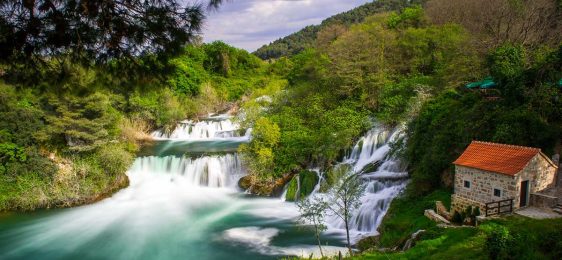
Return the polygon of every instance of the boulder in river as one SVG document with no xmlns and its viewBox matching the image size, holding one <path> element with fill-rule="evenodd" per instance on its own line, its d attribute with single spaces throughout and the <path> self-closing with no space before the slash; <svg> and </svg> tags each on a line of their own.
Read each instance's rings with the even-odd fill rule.
<svg viewBox="0 0 562 260">
<path fill-rule="evenodd" d="M 287 182 L 288 182 L 293 178 L 294 174 L 287 174 L 282 177 L 275 180 L 273 182 L 269 181 L 262 181 L 252 175 L 248 175 L 241 178 L 238 183 L 239 187 L 255 195 L 262 196 L 268 196 L 273 197 L 280 196 L 283 192 L 283 190 Z"/>
</svg>

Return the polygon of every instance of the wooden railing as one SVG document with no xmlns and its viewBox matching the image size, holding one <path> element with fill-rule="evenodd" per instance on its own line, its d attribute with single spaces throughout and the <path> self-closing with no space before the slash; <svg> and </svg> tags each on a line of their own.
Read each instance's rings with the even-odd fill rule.
<svg viewBox="0 0 562 260">
<path fill-rule="evenodd" d="M 513 199 L 507 199 L 505 200 L 490 202 L 485 204 L 485 215 L 486 217 L 494 215 L 498 215 L 504 213 L 511 213 L 513 210 Z"/>
</svg>

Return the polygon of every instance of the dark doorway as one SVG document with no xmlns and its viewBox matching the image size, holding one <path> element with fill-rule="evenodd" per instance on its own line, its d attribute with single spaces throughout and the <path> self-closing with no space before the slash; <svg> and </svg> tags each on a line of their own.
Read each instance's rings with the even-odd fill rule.
<svg viewBox="0 0 562 260">
<path fill-rule="evenodd" d="M 528 201 L 527 201 L 529 190 L 529 181 L 527 180 L 528 181 L 523 181 L 521 182 L 520 201 L 520 207 L 524 207 L 527 206 Z"/>
</svg>

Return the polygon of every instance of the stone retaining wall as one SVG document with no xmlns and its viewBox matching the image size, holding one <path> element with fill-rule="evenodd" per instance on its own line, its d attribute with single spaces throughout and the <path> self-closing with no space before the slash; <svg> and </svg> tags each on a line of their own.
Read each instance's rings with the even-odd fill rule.
<svg viewBox="0 0 562 260">
<path fill-rule="evenodd" d="M 547 194 L 533 193 L 530 196 L 530 205 L 535 207 L 550 208 L 551 208 L 557 205 L 558 201 L 558 197 L 546 195 Z"/>
<path fill-rule="evenodd" d="M 470 206 L 474 208 L 479 206 L 481 214 L 483 215 L 485 211 L 485 204 L 480 202 L 475 201 L 457 194 L 453 194 L 451 198 L 451 209 L 450 213 L 452 217 L 455 211 L 458 212 L 462 212 L 467 208 Z"/>
</svg>

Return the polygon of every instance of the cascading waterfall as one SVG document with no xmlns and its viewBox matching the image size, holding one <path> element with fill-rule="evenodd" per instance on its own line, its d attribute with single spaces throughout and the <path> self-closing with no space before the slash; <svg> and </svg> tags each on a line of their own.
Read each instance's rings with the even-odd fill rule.
<svg viewBox="0 0 562 260">
<path fill-rule="evenodd" d="M 237 180 L 244 175 L 239 158 L 236 154 L 225 154 L 227 155 L 205 156 L 197 158 L 191 158 L 183 156 L 164 156 L 166 157 L 150 156 L 137 158 L 129 171 L 129 176 L 132 182 L 139 176 L 154 174 L 169 176 L 171 181 L 183 182 L 189 185 L 217 188 L 228 187 L 235 187 Z"/>
<path fill-rule="evenodd" d="M 390 152 L 390 148 L 387 144 L 389 140 L 390 131 L 385 126 L 377 125 L 372 129 L 356 143 L 351 152 L 343 161 L 344 163 L 353 165 L 353 172 L 358 172 L 362 170 L 369 164 L 382 160 Z"/>
<path fill-rule="evenodd" d="M 220 155 L 205 155 L 193 158 L 181 155 L 157 156 L 138 157 L 128 173 L 135 175 L 152 174 L 169 175 L 171 181 L 180 181 L 193 186 L 198 186 L 216 188 L 228 187 L 232 188 L 236 187 L 237 182 L 244 174 L 240 161 L 236 153 Z M 174 141 L 189 141 L 204 142 L 217 139 L 225 139 L 236 142 L 243 142 L 248 141 L 252 130 L 247 130 L 245 135 L 241 138 L 238 136 L 239 126 L 231 121 L 231 116 L 224 114 L 214 116 L 210 116 L 198 122 L 187 120 L 181 121 L 171 133 L 167 134 L 159 130 L 152 133 L 152 136 L 156 139 L 164 139 Z"/>
<path fill-rule="evenodd" d="M 401 128 L 391 130 L 381 125 L 377 125 L 357 142 L 350 154 L 344 158 L 342 164 L 346 164 L 352 166 L 352 172 L 349 174 L 359 174 L 364 181 L 365 189 L 364 195 L 361 198 L 361 203 L 358 209 L 353 212 L 349 224 L 354 242 L 366 235 L 377 235 L 377 229 L 390 205 L 390 202 L 405 188 L 408 175 L 406 171 L 406 167 L 397 159 L 389 155 L 391 149 L 390 144 L 398 139 L 402 132 Z M 343 220 L 336 216 L 328 216 L 327 223 L 330 229 L 340 230 L 345 229 L 345 224 Z M 378 164 L 378 168 L 370 166 Z"/>
<path fill-rule="evenodd" d="M 238 124 L 231 121 L 229 116 L 225 115 L 219 115 L 217 116 L 209 117 L 197 122 L 190 120 L 186 120 L 179 123 L 174 130 L 170 133 L 160 130 L 155 131 L 151 134 L 154 139 L 175 139 L 186 140 L 190 139 L 194 140 L 207 139 L 224 138 L 241 137 L 249 135 L 248 131 L 243 135 L 240 133 Z"/>
<path fill-rule="evenodd" d="M 313 236 L 294 229 L 294 220 L 299 216 L 295 204 L 272 198 L 258 198 L 246 195 L 238 190 L 237 182 L 246 173 L 235 150 L 239 145 L 250 140 L 250 128 L 242 137 L 236 124 L 230 121 L 230 116 L 220 115 L 207 118 L 199 122 L 183 121 L 169 136 L 157 131 L 153 134 L 156 141 L 145 147 L 128 171 L 129 185 L 109 198 L 90 205 L 67 209 L 48 211 L 25 218 L 15 217 L 4 222 L 0 214 L 0 259 L 230 259 L 276 259 L 287 256 L 319 255 Z M 337 237 L 326 235 L 325 239 L 333 245 L 342 244 Z M 325 247 L 325 252 L 337 253 L 341 247 Z"/>
<path fill-rule="evenodd" d="M 156 131 L 153 135 L 156 141 L 144 149 L 127 172 L 131 184 L 109 198 L 93 204 L 74 208 L 49 211 L 19 219 L 15 217 L 4 222 L 0 215 L 0 259 L 226 259 L 277 259 L 287 256 L 320 256 L 313 234 L 293 228 L 299 213 L 296 205 L 274 198 L 257 198 L 238 191 L 237 182 L 245 173 L 236 150 L 239 144 L 250 141 L 250 128 L 243 137 L 235 123 L 226 114 L 207 118 L 199 122 L 184 121 L 169 135 Z M 392 199 L 402 188 L 405 176 L 399 163 L 387 157 L 389 132 L 376 127 L 358 143 L 349 156 L 345 158 L 345 163 L 352 165 L 357 172 L 374 161 L 384 161 L 377 171 L 363 174 L 367 191 L 362 199 L 363 205 L 354 213 L 352 224 L 354 231 L 364 233 L 374 232 Z M 322 234 L 322 241 L 334 246 L 323 246 L 324 254 L 335 255 L 340 251 L 344 253 L 341 225 L 337 219 L 329 218 L 328 225 L 337 232 Z M 321 187 L 317 185 L 312 193 L 318 193 Z M 319 176 L 322 181 L 323 173 L 315 168 Z"/>
</svg>

